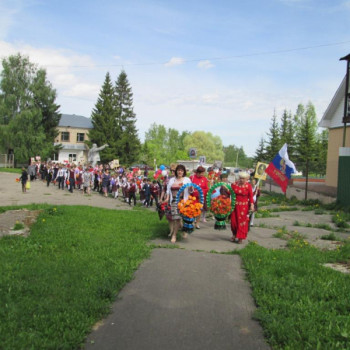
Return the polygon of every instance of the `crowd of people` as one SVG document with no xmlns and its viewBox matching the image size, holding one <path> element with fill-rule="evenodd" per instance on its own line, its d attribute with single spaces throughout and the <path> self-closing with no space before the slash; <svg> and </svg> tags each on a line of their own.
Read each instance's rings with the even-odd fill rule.
<svg viewBox="0 0 350 350">
<path fill-rule="evenodd" d="M 239 172 L 238 181 L 228 182 L 229 171 L 225 169 L 209 169 L 206 175 L 206 169 L 201 165 L 188 177 L 188 171 L 184 165 L 171 164 L 169 169 L 150 175 L 147 167 L 142 174 L 140 169 L 128 169 L 124 167 L 118 167 L 111 169 L 109 165 L 80 165 L 49 162 L 33 162 L 27 169 L 23 168 L 20 180 L 22 184 L 22 191 L 25 193 L 27 181 L 41 180 L 48 186 L 56 186 L 58 190 L 66 190 L 70 192 L 79 191 L 84 194 L 90 195 L 92 191 L 97 192 L 104 196 L 116 199 L 120 198 L 130 205 L 136 206 L 138 199 L 144 207 L 152 207 L 154 203 L 158 209 L 160 204 L 166 203 L 168 208 L 167 217 L 169 223 L 171 242 L 175 243 L 182 224 L 181 217 L 176 202 L 177 193 L 184 184 L 193 183 L 200 187 L 205 198 L 211 186 L 217 182 L 225 182 L 234 191 L 236 198 L 235 208 L 230 216 L 232 236 L 230 241 L 240 243 L 246 239 L 249 227 L 253 225 L 254 213 L 257 209 L 257 200 L 260 195 L 259 187 L 254 179 L 250 181 L 250 174 L 245 171 Z M 195 219 L 195 228 L 200 230 L 200 220 L 205 223 L 207 209 L 205 200 L 201 215 Z M 182 197 L 186 200 L 190 192 L 199 202 L 199 193 L 194 186 L 183 191 Z M 230 197 L 229 191 L 222 186 L 221 192 Z M 183 232 L 183 237 L 186 238 L 187 234 Z"/>
</svg>

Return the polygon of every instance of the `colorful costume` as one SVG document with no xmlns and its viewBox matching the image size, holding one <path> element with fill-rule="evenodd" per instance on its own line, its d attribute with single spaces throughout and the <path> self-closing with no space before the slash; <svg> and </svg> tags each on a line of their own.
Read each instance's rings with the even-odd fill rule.
<svg viewBox="0 0 350 350">
<path fill-rule="evenodd" d="M 231 187 L 236 195 L 236 203 L 235 208 L 231 215 L 231 226 L 232 234 L 238 239 L 246 239 L 249 227 L 249 209 L 252 202 L 254 204 L 252 187 L 248 182 L 243 185 L 239 185 L 237 181 L 236 183 L 232 184 Z"/>
<path fill-rule="evenodd" d="M 179 220 L 181 219 L 176 201 L 176 196 L 178 192 L 183 185 L 191 182 L 191 181 L 188 177 L 184 177 L 180 183 L 175 176 L 169 180 L 167 187 L 167 193 L 169 196 L 169 203 L 168 203 L 171 207 L 171 216 L 167 216 L 168 221 Z M 188 189 L 186 188 L 184 192 L 184 199 L 187 200 L 188 196 Z"/>
<path fill-rule="evenodd" d="M 199 176 L 196 174 L 195 174 L 191 176 L 190 177 L 191 182 L 197 185 L 202 189 L 204 198 L 206 198 L 207 194 L 209 190 L 208 183 L 208 179 L 204 176 Z M 196 190 L 195 190 L 192 195 L 196 197 L 197 201 L 199 202 L 199 192 Z M 205 208 L 202 209 L 205 210 L 206 210 L 206 202 L 204 202 Z"/>
</svg>

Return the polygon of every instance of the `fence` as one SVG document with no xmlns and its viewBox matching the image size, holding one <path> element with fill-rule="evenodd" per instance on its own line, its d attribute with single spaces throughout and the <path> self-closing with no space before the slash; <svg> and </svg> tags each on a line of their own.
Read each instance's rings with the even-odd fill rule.
<svg viewBox="0 0 350 350">
<path fill-rule="evenodd" d="M 0 167 L 10 168 L 14 168 L 14 155 L 12 154 L 0 154 Z"/>
</svg>

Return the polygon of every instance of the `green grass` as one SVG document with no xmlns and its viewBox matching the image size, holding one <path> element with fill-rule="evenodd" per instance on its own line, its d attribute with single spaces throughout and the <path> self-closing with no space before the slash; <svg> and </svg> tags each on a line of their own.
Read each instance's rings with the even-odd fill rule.
<svg viewBox="0 0 350 350">
<path fill-rule="evenodd" d="M 333 232 L 327 235 L 321 236 L 321 239 L 324 240 L 338 241 L 342 241 L 341 240 L 339 237 L 335 236 L 335 235 Z"/>
<path fill-rule="evenodd" d="M 17 220 L 13 228 L 14 231 L 19 230 L 25 229 L 24 228 L 24 224 L 18 221 Z"/>
<path fill-rule="evenodd" d="M 350 339 L 350 300 L 349 296 L 350 288 L 350 276 L 341 273 L 322 266 L 322 263 L 349 260 L 350 256 L 350 243 L 335 251 L 323 252 L 309 246 L 306 241 L 292 240 L 288 250 L 269 250 L 251 243 L 240 252 L 248 277 L 253 289 L 253 296 L 258 307 L 255 317 L 261 322 L 266 337 L 273 349 L 349 349 Z"/>
<path fill-rule="evenodd" d="M 47 208 L 40 215 L 37 221 L 31 228 L 31 233 L 28 238 L 7 236 L 0 239 L 0 298 L 1 302 L 0 315 L 0 349 L 76 349 L 80 347 L 93 324 L 102 318 L 109 312 L 111 303 L 115 298 L 118 292 L 132 277 L 134 272 L 142 261 L 149 257 L 152 248 L 147 245 L 149 239 L 159 236 L 167 236 L 168 228 L 165 220 L 159 222 L 158 216 L 148 211 L 119 211 L 87 207 L 72 207 L 64 206 L 56 207 L 41 205 L 28 208 Z"/>
<path fill-rule="evenodd" d="M 273 214 L 272 215 L 271 210 L 263 208 L 259 209 L 258 210 L 255 214 L 255 218 L 266 218 L 275 217 L 279 217 L 279 215 L 277 214 Z"/>
<path fill-rule="evenodd" d="M 349 220 L 350 222 L 350 214 L 348 213 L 342 212 L 338 212 L 332 216 L 332 220 L 336 225 L 337 227 L 342 228 L 349 228 L 350 226 L 348 223 Z"/>
<path fill-rule="evenodd" d="M 324 223 L 313 224 L 309 223 L 303 223 L 296 220 L 296 221 L 293 222 L 293 226 L 298 226 L 309 227 L 322 229 L 330 231 L 333 231 L 332 227 L 328 224 Z"/>
<path fill-rule="evenodd" d="M 11 173 L 21 174 L 22 172 L 21 168 L 0 168 L 0 172 L 4 172 Z"/>
</svg>

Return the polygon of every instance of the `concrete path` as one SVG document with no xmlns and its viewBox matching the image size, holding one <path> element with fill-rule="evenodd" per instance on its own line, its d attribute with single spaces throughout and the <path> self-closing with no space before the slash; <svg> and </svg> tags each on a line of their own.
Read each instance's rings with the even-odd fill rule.
<svg viewBox="0 0 350 350">
<path fill-rule="evenodd" d="M 240 258 L 235 255 L 222 255 L 188 251 L 177 249 L 154 249 L 151 258 L 144 262 L 135 274 L 135 278 L 122 290 L 113 306 L 111 315 L 98 325 L 88 338 L 85 349 L 112 350 L 116 349 L 131 350 L 139 349 L 196 350 L 234 349 L 245 350 L 269 349 L 264 340 L 261 327 L 252 318 L 255 306 L 251 297 L 250 287 L 241 268 Z"/>
</svg>

